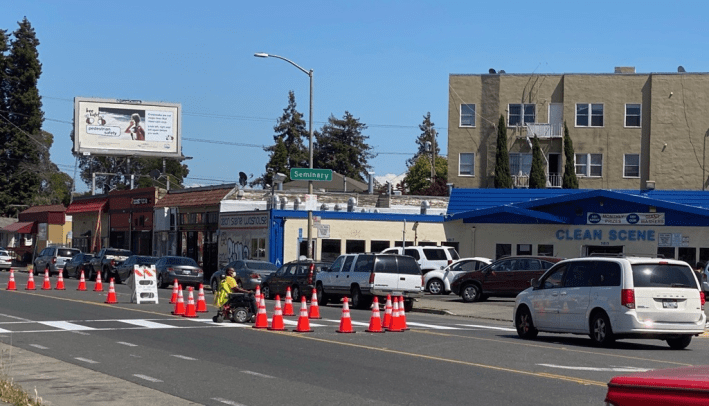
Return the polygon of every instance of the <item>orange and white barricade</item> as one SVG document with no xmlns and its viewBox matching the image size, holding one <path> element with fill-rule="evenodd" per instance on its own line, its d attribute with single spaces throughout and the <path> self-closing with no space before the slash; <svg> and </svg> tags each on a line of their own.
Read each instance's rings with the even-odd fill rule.
<svg viewBox="0 0 709 406">
<path fill-rule="evenodd" d="M 158 304 L 157 277 L 155 265 L 146 266 L 134 265 L 133 273 L 127 282 L 133 293 L 132 292 L 131 303 L 135 302 L 139 304 L 144 303 L 153 303 Z"/>
</svg>

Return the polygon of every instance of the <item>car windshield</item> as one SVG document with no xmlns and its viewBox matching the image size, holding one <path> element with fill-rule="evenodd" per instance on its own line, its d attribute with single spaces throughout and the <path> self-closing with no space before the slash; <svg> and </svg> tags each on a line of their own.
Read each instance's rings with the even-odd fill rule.
<svg viewBox="0 0 709 406">
<path fill-rule="evenodd" d="M 81 252 L 80 251 L 75 249 L 59 249 L 57 253 L 57 256 L 62 257 L 72 257 L 77 254 Z"/>
<path fill-rule="evenodd" d="M 659 264 L 653 263 L 651 264 L 636 264 L 632 265 L 633 278 L 635 287 L 673 287 L 698 289 L 697 283 L 692 273 L 693 272 L 687 265 L 669 264 Z"/>
<path fill-rule="evenodd" d="M 193 266 L 197 267 L 197 264 L 193 259 L 185 257 L 168 257 L 166 258 L 165 259 L 165 265 L 174 265 Z"/>
<path fill-rule="evenodd" d="M 127 250 L 112 249 L 108 249 L 107 251 L 106 249 L 105 255 L 122 256 L 128 256 L 132 255 L 132 252 Z"/>
<path fill-rule="evenodd" d="M 154 264 L 156 263 L 158 259 L 157 257 L 145 256 L 138 256 L 136 257 L 135 258 L 135 262 L 136 264 L 145 265 L 149 265 Z"/>
<path fill-rule="evenodd" d="M 250 262 L 245 262 L 245 263 L 249 269 L 254 270 L 274 271 L 278 269 L 278 267 L 273 264 L 269 262 L 261 261 L 248 261 Z"/>
</svg>

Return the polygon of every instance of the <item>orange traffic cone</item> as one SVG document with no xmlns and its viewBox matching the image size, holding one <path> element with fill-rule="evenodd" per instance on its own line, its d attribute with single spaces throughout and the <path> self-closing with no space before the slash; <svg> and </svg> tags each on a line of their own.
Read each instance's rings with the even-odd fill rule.
<svg viewBox="0 0 709 406">
<path fill-rule="evenodd" d="M 10 277 L 6 290 L 17 290 L 16 287 L 16 283 L 14 277 L 14 272 L 12 268 L 9 269 L 10 275 Z"/>
<path fill-rule="evenodd" d="M 114 284 L 114 280 L 112 277 L 110 280 L 109 289 L 105 303 L 109 304 L 113 304 L 117 303 L 116 293 L 115 290 Z"/>
<path fill-rule="evenodd" d="M 178 284 L 177 279 L 174 279 L 174 282 L 172 294 L 169 304 L 173 304 L 177 303 L 178 293 Z"/>
<path fill-rule="evenodd" d="M 296 329 L 293 331 L 298 332 L 312 332 L 315 331 L 311 329 L 309 323 L 309 319 L 308 315 L 307 304 L 305 297 L 306 296 L 302 296 L 301 301 L 301 307 L 300 314 L 298 320 Z"/>
<path fill-rule="evenodd" d="M 281 331 L 285 331 L 284 321 L 282 312 L 281 307 L 280 296 L 276 294 L 276 301 L 274 310 L 274 314 L 272 318 L 271 325 L 268 329 L 269 330 Z"/>
<path fill-rule="evenodd" d="M 81 271 L 79 284 L 77 290 L 80 291 L 86 291 L 87 289 L 86 285 L 85 276 L 83 269 Z"/>
<path fill-rule="evenodd" d="M 399 296 L 399 311 L 401 322 L 400 320 L 401 325 L 401 329 L 405 331 L 410 329 L 407 326 L 405 313 L 404 306 L 404 299 L 402 295 L 400 298 Z"/>
<path fill-rule="evenodd" d="M 285 302 L 285 306 L 283 310 L 283 315 L 286 316 L 295 316 L 292 300 L 291 292 L 290 287 L 287 287 Z"/>
<path fill-rule="evenodd" d="M 44 290 L 52 290 L 49 277 L 49 270 L 47 267 L 45 270 L 45 273 L 43 285 L 41 289 Z"/>
<path fill-rule="evenodd" d="M 60 271 L 58 275 L 56 284 L 55 289 L 56 290 L 66 290 L 65 287 L 63 277 L 63 271 Z"/>
<path fill-rule="evenodd" d="M 313 289 L 312 293 L 311 304 L 309 314 L 309 319 L 321 319 L 321 317 L 317 300 L 317 294 L 316 289 Z"/>
<path fill-rule="evenodd" d="M 193 318 L 197 318 L 198 316 L 196 313 L 196 309 L 193 294 L 193 288 L 190 286 L 188 289 L 188 300 L 185 312 L 182 316 L 185 317 Z"/>
<path fill-rule="evenodd" d="M 261 298 L 261 294 L 260 285 L 257 285 L 256 288 L 255 293 L 255 297 L 257 301 L 257 304 L 260 303 Z"/>
<path fill-rule="evenodd" d="M 185 313 L 185 308 L 182 290 L 181 286 L 178 286 L 178 297 L 176 302 L 175 307 L 172 313 L 174 315 L 184 315 Z"/>
<path fill-rule="evenodd" d="M 345 296 L 343 300 L 342 314 L 339 329 L 335 332 L 342 333 L 355 333 L 352 327 L 352 323 L 348 303 L 348 298 Z"/>
<path fill-rule="evenodd" d="M 252 327 L 255 328 L 268 328 L 268 321 L 265 303 L 265 298 L 261 297 L 258 307 L 258 312 L 255 323 Z"/>
<path fill-rule="evenodd" d="M 29 274 L 29 278 L 27 282 L 25 290 L 36 290 L 35 284 L 33 276 L 33 271 L 30 271 Z"/>
<path fill-rule="evenodd" d="M 208 312 L 206 303 L 205 296 L 202 283 L 199 286 L 198 298 L 196 312 L 201 312 L 203 313 Z"/>
<path fill-rule="evenodd" d="M 365 332 L 378 333 L 382 333 L 386 332 L 382 328 L 382 326 L 379 307 L 378 298 L 375 296 L 373 300 L 372 310 L 372 314 L 370 319 L 369 328 Z"/>
<path fill-rule="evenodd" d="M 103 291 L 101 277 L 101 272 L 97 273 L 95 281 L 94 291 L 98 291 L 101 292 Z"/>
<path fill-rule="evenodd" d="M 387 330 L 391 332 L 402 332 L 401 325 L 401 320 L 399 310 L 399 303 L 397 299 L 393 299 L 393 307 L 392 318 L 391 323 Z"/>
<path fill-rule="evenodd" d="M 384 318 L 382 324 L 383 328 L 384 328 L 388 329 L 391 325 L 392 317 L 392 308 L 391 295 L 387 295 L 387 299 L 385 305 L 385 311 Z"/>
</svg>

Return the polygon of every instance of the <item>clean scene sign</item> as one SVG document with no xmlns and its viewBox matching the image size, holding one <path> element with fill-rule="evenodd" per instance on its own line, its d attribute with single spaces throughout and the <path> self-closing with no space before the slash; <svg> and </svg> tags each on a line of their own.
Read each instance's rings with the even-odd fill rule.
<svg viewBox="0 0 709 406">
<path fill-rule="evenodd" d="M 330 181 L 333 179 L 332 174 L 332 170 L 328 169 L 321 169 L 299 168 L 291 168 L 290 172 L 290 176 L 291 180 L 323 181 Z"/>
</svg>

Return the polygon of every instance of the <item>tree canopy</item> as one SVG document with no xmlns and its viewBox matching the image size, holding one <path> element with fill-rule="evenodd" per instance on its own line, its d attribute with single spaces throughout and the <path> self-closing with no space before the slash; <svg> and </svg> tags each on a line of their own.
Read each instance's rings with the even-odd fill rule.
<svg viewBox="0 0 709 406">
<path fill-rule="evenodd" d="M 578 189 L 578 179 L 575 173 L 575 157 L 573 144 L 571 140 L 566 122 L 564 122 L 564 139 L 563 137 L 565 162 L 562 184 L 562 188 L 567 189 Z"/>
<path fill-rule="evenodd" d="M 544 163 L 543 153 L 540 146 L 539 141 L 537 136 L 534 136 L 532 143 L 533 143 L 532 152 L 532 165 L 529 177 L 529 189 L 542 189 L 546 188 L 546 166 Z"/>
<path fill-rule="evenodd" d="M 341 119 L 336 118 L 332 115 L 328 118 L 328 123 L 315 133 L 314 167 L 322 169 L 330 169 L 344 176 L 364 182 L 371 167 L 367 161 L 375 156 L 370 152 L 371 148 L 367 143 L 368 137 L 362 133 L 368 127 L 347 111 Z"/>
<path fill-rule="evenodd" d="M 504 116 L 501 115 L 498 123 L 497 130 L 496 155 L 495 165 L 494 184 L 494 188 L 512 188 L 512 180 L 510 172 L 509 157 L 507 142 L 507 128 Z"/>
<path fill-rule="evenodd" d="M 436 155 L 439 155 L 440 149 L 436 138 L 437 138 L 437 133 L 434 127 L 435 125 L 431 120 L 430 111 L 427 114 L 423 116 L 423 122 L 419 124 L 419 128 L 421 131 L 416 140 L 417 150 L 413 157 L 408 159 L 406 163 L 407 167 L 410 167 L 415 164 L 420 156 L 425 155 L 430 156 L 431 151 L 427 147 L 426 143 L 430 143 L 432 149 L 435 144 L 435 149 Z"/>
</svg>

